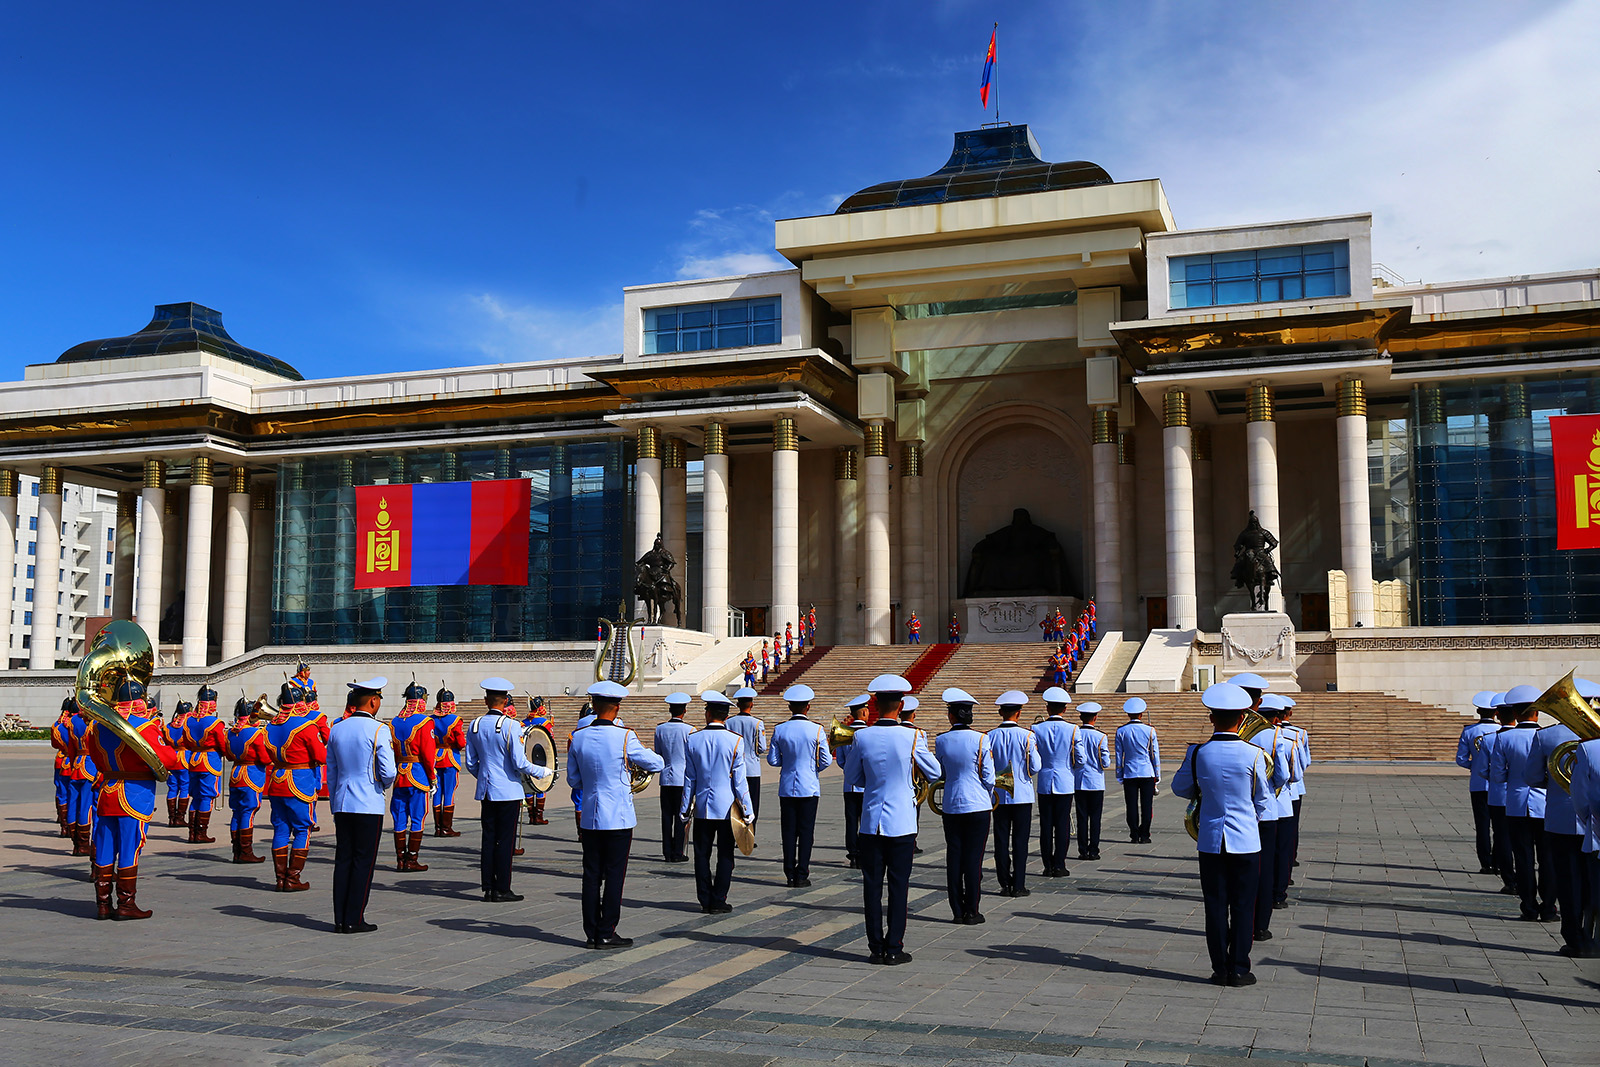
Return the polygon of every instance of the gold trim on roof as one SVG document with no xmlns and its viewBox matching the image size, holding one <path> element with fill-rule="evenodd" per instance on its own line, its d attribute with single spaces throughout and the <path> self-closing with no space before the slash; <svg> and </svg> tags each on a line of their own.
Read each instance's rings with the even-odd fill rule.
<svg viewBox="0 0 1600 1067">
<path fill-rule="evenodd" d="M 236 465 L 231 468 L 229 475 L 230 494 L 245 494 L 249 492 L 249 483 L 250 479 L 248 470 L 242 466 Z"/>
<path fill-rule="evenodd" d="M 637 454 L 637 459 L 660 459 L 660 435 L 656 428 L 648 426 L 640 426 L 636 432 Z"/>
<path fill-rule="evenodd" d="M 164 460 L 157 458 L 146 458 L 144 465 L 144 488 L 161 489 L 165 487 L 166 477 L 166 464 Z"/>
<path fill-rule="evenodd" d="M 213 475 L 211 457 L 203 455 L 196 455 L 191 462 L 191 470 L 190 485 L 195 486 L 213 486 Z"/>
<path fill-rule="evenodd" d="M 917 442 L 903 442 L 901 446 L 901 476 L 906 477 L 921 477 L 922 445 Z"/>
</svg>

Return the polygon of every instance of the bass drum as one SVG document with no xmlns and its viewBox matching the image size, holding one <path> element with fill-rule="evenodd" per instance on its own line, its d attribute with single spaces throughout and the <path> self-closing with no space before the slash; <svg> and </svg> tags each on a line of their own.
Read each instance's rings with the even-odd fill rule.
<svg viewBox="0 0 1600 1067">
<path fill-rule="evenodd" d="M 531 792 L 548 793 L 556 783 L 557 753 L 555 739 L 547 726 L 535 724 L 524 726 L 524 752 L 529 762 L 546 770 L 547 774 L 536 777 L 523 775 L 525 787 Z"/>
</svg>

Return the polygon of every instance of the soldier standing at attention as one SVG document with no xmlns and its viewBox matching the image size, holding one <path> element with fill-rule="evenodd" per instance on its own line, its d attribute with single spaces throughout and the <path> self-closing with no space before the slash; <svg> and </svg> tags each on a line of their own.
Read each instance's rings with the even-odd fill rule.
<svg viewBox="0 0 1600 1067">
<path fill-rule="evenodd" d="M 766 759 L 769 764 L 779 769 L 780 824 L 786 884 L 790 887 L 810 887 L 809 866 L 821 789 L 818 773 L 833 763 L 824 728 L 808 719 L 808 711 L 815 692 L 805 684 L 788 687 L 782 698 L 789 704 L 791 719 L 774 727 Z"/>
<path fill-rule="evenodd" d="M 58 836 L 64 838 L 74 838 L 74 832 L 70 830 L 67 815 L 70 802 L 70 785 L 65 769 L 67 762 L 65 754 L 67 739 L 70 732 L 71 713 L 76 709 L 75 701 L 71 696 L 64 700 L 57 718 L 50 731 L 50 742 L 55 751 L 53 777 L 54 793 L 59 832 Z"/>
<path fill-rule="evenodd" d="M 947 852 L 947 893 L 955 924 L 975 925 L 986 922 L 980 910 L 983 856 L 989 837 L 995 773 L 992 751 L 983 732 L 971 728 L 976 699 L 957 687 L 942 691 L 951 728 L 935 741 L 935 756 L 943 771 L 943 820 Z"/>
<path fill-rule="evenodd" d="M 752 804 L 750 815 L 752 820 L 758 818 L 761 800 L 761 762 L 767 751 L 765 722 L 754 715 L 752 709 L 757 693 L 753 688 L 745 687 L 737 690 L 733 697 L 739 711 L 728 719 L 726 726 L 741 738 L 747 788 Z"/>
<path fill-rule="evenodd" d="M 1098 703 L 1089 702 L 1079 706 L 1080 730 L 1078 735 L 1079 761 L 1076 770 L 1076 803 L 1080 859 L 1097 860 L 1101 858 L 1099 848 L 1105 786 L 1105 772 L 1111 765 L 1110 746 L 1104 734 L 1094 725 L 1101 707 Z"/>
<path fill-rule="evenodd" d="M 518 817 L 525 793 L 521 776 L 542 776 L 551 772 L 533 764 L 525 756 L 520 726 L 510 712 L 512 683 L 502 678 L 492 676 L 481 681 L 487 711 L 466 730 L 467 744 L 463 752 L 465 768 L 478 780 L 474 796 L 480 801 L 482 832 L 480 859 L 480 879 L 484 902 L 517 902 L 525 898 L 511 891 L 510 883 Z"/>
<path fill-rule="evenodd" d="M 461 762 L 460 755 L 466 744 L 464 727 L 457 711 L 455 695 L 451 690 L 442 687 L 436 694 L 436 703 L 432 719 L 435 748 L 434 837 L 457 837 L 461 834 L 453 829 L 454 804 Z"/>
<path fill-rule="evenodd" d="M 760 660 L 761 672 L 761 681 L 764 685 L 769 678 L 771 658 L 770 660 L 769 648 L 767 640 L 763 637 Z M 748 679 L 746 688 L 753 688 L 754 682 Z"/>
<path fill-rule="evenodd" d="M 1035 796 L 1035 778 L 1042 764 L 1033 733 L 1018 723 L 1018 716 L 1030 698 L 1019 690 L 1009 690 L 995 700 L 1002 721 L 988 736 L 997 776 L 1012 771 L 1012 788 L 997 787 L 993 823 L 996 878 L 1003 896 L 1023 898 L 1032 894 L 1026 886 L 1026 872 Z"/>
<path fill-rule="evenodd" d="M 1072 808 L 1079 760 L 1079 727 L 1065 719 L 1071 698 L 1064 688 L 1052 687 L 1043 694 L 1048 718 L 1032 727 L 1041 767 L 1037 779 L 1042 870 L 1045 877 L 1067 877 L 1066 856 L 1070 845 Z"/>
<path fill-rule="evenodd" d="M 745 686 L 754 687 L 756 680 L 757 662 L 753 654 L 748 652 L 741 664 L 741 670 L 743 674 Z"/>
<path fill-rule="evenodd" d="M 680 813 L 683 808 L 687 740 L 696 730 L 683 719 L 691 699 L 688 693 L 677 692 L 668 695 L 665 700 L 669 710 L 669 720 L 655 726 L 652 744 L 653 749 L 665 764 L 659 780 L 663 859 L 670 863 L 686 862 L 686 824 Z"/>
<path fill-rule="evenodd" d="M 1459 738 L 1455 761 L 1458 766 L 1469 770 L 1469 798 L 1474 824 L 1476 852 L 1482 874 L 1496 873 L 1491 839 L 1488 803 L 1488 780 L 1474 768 L 1474 757 L 1482 744 L 1484 735 L 1496 732 L 1499 725 L 1495 722 L 1494 692 L 1482 691 L 1473 696 L 1473 706 L 1479 717 L 1478 721 L 1464 727 Z"/>
<path fill-rule="evenodd" d="M 186 758 L 182 765 L 172 770 L 167 780 L 168 827 L 186 827 L 190 802 L 190 786 L 188 766 Z M 173 713 L 164 730 L 167 744 L 181 754 L 185 751 L 185 721 L 192 708 L 188 702 L 180 701 L 175 705 Z"/>
<path fill-rule="evenodd" d="M 703 694 L 706 728 L 689 737 L 686 745 L 684 780 L 679 814 L 686 819 L 693 811 L 694 825 L 696 896 L 704 914 L 721 914 L 733 911 L 727 900 L 734 863 L 734 840 L 731 819 L 732 804 L 740 803 L 747 817 L 752 809 L 743 770 L 743 740 L 724 726 L 730 702 L 722 693 L 707 690 Z M 710 857 L 716 851 L 715 872 Z"/>
<path fill-rule="evenodd" d="M 85 744 L 85 738 L 91 719 L 82 713 L 73 700 L 73 711 L 69 719 L 64 738 L 65 772 L 69 782 L 68 826 L 72 830 L 73 856 L 88 856 L 93 854 L 93 831 L 98 802 L 95 786 L 98 774 L 96 765 Z M 152 729 L 160 733 L 161 727 L 158 721 L 152 720 Z"/>
<path fill-rule="evenodd" d="M 312 825 L 312 810 L 326 760 L 326 748 L 316 723 L 305 714 L 305 694 L 296 682 L 286 682 L 280 689 L 279 714 L 267 728 L 265 745 L 273 766 L 268 776 L 266 794 L 270 801 L 273 830 L 273 857 L 277 892 L 307 891 L 311 886 L 299 877 L 307 858 L 309 835 Z"/>
<path fill-rule="evenodd" d="M 1142 698 L 1135 697 L 1126 701 L 1123 708 L 1130 720 L 1116 731 L 1113 745 L 1117 779 L 1123 785 L 1131 843 L 1148 843 L 1155 789 L 1160 779 L 1160 763 L 1159 744 L 1155 730 L 1141 720 L 1147 705 Z"/>
<path fill-rule="evenodd" d="M 664 769 L 664 760 L 644 747 L 632 730 L 620 726 L 616 719 L 627 690 L 612 681 L 597 682 L 588 689 L 595 715 L 593 724 L 573 734 L 566 773 L 569 786 L 583 791 L 584 800 L 580 826 L 583 853 L 582 906 L 587 949 L 626 948 L 633 940 L 619 936 L 617 930 L 633 830 L 637 823 L 631 786 L 634 769 L 656 774 Z"/>
<path fill-rule="evenodd" d="M 335 933 L 356 934 L 376 931 L 376 925 L 366 922 L 364 916 L 380 842 L 386 789 L 397 780 L 396 741 L 391 729 L 377 719 L 385 677 L 350 683 L 344 716 L 331 727 L 327 748 L 327 778 L 336 838 L 332 888 Z M 431 730 L 425 719 L 425 695 L 413 699 L 408 688 L 406 719 L 412 732 L 419 731 L 431 741 Z M 425 809 L 426 791 L 412 790 L 417 793 L 417 820 Z"/>
<path fill-rule="evenodd" d="M 961 640 L 961 630 L 958 616 L 953 613 L 947 629 L 947 635 L 949 643 L 955 644 L 959 644 Z"/>
<path fill-rule="evenodd" d="M 224 766 L 223 762 L 228 750 L 227 725 L 217 714 L 217 692 L 209 686 L 202 686 L 198 692 L 196 709 L 187 716 L 184 728 L 184 740 L 190 776 L 190 794 L 192 805 L 189 821 L 189 843 L 211 843 L 216 840 L 208 834 L 208 830 L 215 802 L 220 795 Z"/>
<path fill-rule="evenodd" d="M 917 616 L 915 611 L 912 611 L 906 624 L 907 632 L 907 644 L 920 644 L 920 637 L 921 623 Z"/>
<path fill-rule="evenodd" d="M 230 831 L 233 848 L 233 862 L 237 864 L 252 864 L 266 861 L 253 852 L 253 821 L 260 804 L 262 791 L 266 783 L 266 769 L 272 760 L 265 748 L 265 728 L 251 721 L 253 707 L 247 699 L 239 698 L 234 709 L 234 724 L 227 734 L 227 756 L 234 765 L 230 780 Z"/>
<path fill-rule="evenodd" d="M 427 689 L 413 681 L 404 691 L 404 707 L 388 728 L 392 733 L 393 753 L 397 768 L 390 807 L 393 820 L 397 872 L 420 872 L 429 869 L 419 861 L 421 842 L 430 798 L 433 792 L 437 754 L 433 722 L 426 705 Z"/>
<path fill-rule="evenodd" d="M 851 785 L 851 773 L 849 763 L 855 751 L 852 741 L 834 748 L 833 753 L 834 760 L 843 773 L 843 798 L 845 818 L 845 842 L 846 864 L 847 868 L 858 868 L 857 840 L 862 808 L 862 787 Z M 869 725 L 860 710 L 872 701 L 869 694 L 861 694 L 845 704 L 848 711 L 845 725 L 854 731 Z"/>
<path fill-rule="evenodd" d="M 1267 759 L 1260 749 L 1240 739 L 1237 728 L 1253 699 L 1239 686 L 1221 682 L 1202 693 L 1202 702 L 1210 711 L 1215 732 L 1207 742 L 1190 746 L 1174 779 L 1173 792 L 1180 797 L 1198 801 L 1198 849 L 1207 943 L 1212 970 L 1209 981 L 1216 985 L 1246 986 L 1256 984 L 1250 960 L 1254 926 L 1254 898 L 1259 877 L 1259 824 L 1272 803 Z"/>
</svg>

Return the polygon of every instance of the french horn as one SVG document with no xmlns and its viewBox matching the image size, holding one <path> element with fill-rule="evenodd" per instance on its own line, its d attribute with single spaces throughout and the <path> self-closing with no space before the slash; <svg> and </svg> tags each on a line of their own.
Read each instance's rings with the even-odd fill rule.
<svg viewBox="0 0 1600 1067">
<path fill-rule="evenodd" d="M 1241 740 L 1248 741 L 1261 732 L 1272 728 L 1272 722 L 1255 711 L 1246 711 L 1237 731 Z M 1184 828 L 1191 838 L 1198 841 L 1198 813 L 1201 800 L 1197 776 L 1196 775 L 1195 796 L 1189 803 L 1184 818 Z M 1185 759 L 1191 761 L 1191 768 L 1199 745 L 1191 745 Z"/>
<path fill-rule="evenodd" d="M 170 774 L 155 749 L 116 709 L 116 691 L 124 681 L 133 681 L 147 687 L 154 671 L 154 652 L 147 635 L 137 624 L 128 620 L 113 620 L 104 627 L 90 643 L 79 664 L 75 685 L 75 698 L 80 710 L 106 729 L 150 767 L 157 781 L 166 781 Z"/>
<path fill-rule="evenodd" d="M 827 740 L 830 747 L 835 749 L 852 743 L 856 729 L 841 723 L 835 715 L 827 730 Z"/>
</svg>

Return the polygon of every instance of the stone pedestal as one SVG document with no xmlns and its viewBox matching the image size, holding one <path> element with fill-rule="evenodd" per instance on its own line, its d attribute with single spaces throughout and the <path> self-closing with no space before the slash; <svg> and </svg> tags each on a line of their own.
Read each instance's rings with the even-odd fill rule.
<svg viewBox="0 0 1600 1067">
<path fill-rule="evenodd" d="M 1021 597 L 971 598 L 954 600 L 953 608 L 961 621 L 963 643 L 1017 643 L 1034 642 L 1043 644 L 1040 622 L 1049 610 L 1058 609 L 1066 618 L 1070 630 L 1083 606 L 1082 599 L 1071 597 Z M 925 624 L 923 641 L 930 644 L 944 639 L 944 629 Z"/>
<path fill-rule="evenodd" d="M 708 633 L 675 627 L 655 625 L 638 627 L 639 672 L 633 684 L 637 689 L 654 685 L 717 643 L 716 639 Z"/>
<path fill-rule="evenodd" d="M 1231 613 L 1224 616 L 1221 623 L 1222 661 L 1219 681 L 1226 681 L 1234 675 L 1247 672 L 1256 673 L 1268 680 L 1273 692 L 1299 692 L 1294 626 L 1286 613 L 1276 611 Z"/>
</svg>

